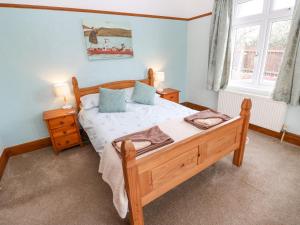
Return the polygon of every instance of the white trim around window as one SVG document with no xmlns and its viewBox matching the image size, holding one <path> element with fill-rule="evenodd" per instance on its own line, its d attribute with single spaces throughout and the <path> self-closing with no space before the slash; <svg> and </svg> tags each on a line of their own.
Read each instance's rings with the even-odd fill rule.
<svg viewBox="0 0 300 225">
<path fill-rule="evenodd" d="M 255 94 L 266 95 L 270 95 L 272 92 L 276 81 L 264 81 L 264 76 L 267 59 L 269 44 L 270 39 L 271 35 L 272 26 L 274 22 L 289 20 L 292 18 L 293 8 L 289 8 L 273 11 L 273 5 L 275 0 L 234 0 L 233 20 L 232 33 L 232 40 L 233 50 L 236 40 L 235 40 L 237 29 L 252 26 L 259 26 L 259 32 L 256 49 L 257 49 L 251 82 L 242 80 L 230 80 L 229 85 L 229 89 L 234 89 L 240 91 L 250 92 Z M 258 12 L 257 14 L 243 17 L 238 17 L 237 9 L 239 4 L 250 2 L 251 1 L 256 1 L 263 2 L 262 12 Z M 232 56 L 233 58 L 234 51 L 232 51 Z"/>
</svg>

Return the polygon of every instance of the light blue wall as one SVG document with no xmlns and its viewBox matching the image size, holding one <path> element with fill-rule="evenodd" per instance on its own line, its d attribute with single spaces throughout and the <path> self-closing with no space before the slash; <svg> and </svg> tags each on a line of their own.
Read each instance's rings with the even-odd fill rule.
<svg viewBox="0 0 300 225">
<path fill-rule="evenodd" d="M 76 74 L 81 85 L 86 86 L 111 81 L 126 79 L 139 79 L 144 78 L 148 67 L 164 71 L 166 75 L 166 86 L 177 88 L 182 91 L 182 101 L 185 97 L 186 58 L 186 22 L 182 21 L 166 20 L 82 13 L 18 9 L 10 9 L 0 8 L 0 25 L 1 29 L 0 40 L 0 95 L 1 105 L 0 116 L 1 120 L 0 131 L 4 145 L 10 146 L 48 136 L 45 125 L 42 120 L 42 111 L 60 106 L 61 102 L 54 98 L 52 91 L 52 83 L 69 80 L 72 74 Z M 130 22 L 133 30 L 133 38 L 134 58 L 118 60 L 88 61 L 85 51 L 85 45 L 81 26 L 82 20 L 91 18 L 110 21 L 121 21 L 125 20 Z"/>
<path fill-rule="evenodd" d="M 195 20 L 189 21 L 187 29 L 187 72 L 186 91 L 187 101 L 191 102 L 212 108 L 217 109 L 217 93 L 207 89 L 207 69 L 209 41 L 209 36 L 210 22 L 211 16 L 205 17 Z"/>
<path fill-rule="evenodd" d="M 210 21 L 211 17 L 205 17 L 189 22 L 187 30 L 188 30 L 187 39 L 188 43 L 187 48 L 187 72 L 186 95 L 187 101 L 202 105 L 216 109 L 217 107 L 218 96 L 214 91 L 207 90 L 206 85 L 208 55 Z M 300 107 L 293 107 L 289 106 L 286 118 L 286 124 L 288 128 L 288 131 L 296 134 L 300 135 Z"/>
</svg>

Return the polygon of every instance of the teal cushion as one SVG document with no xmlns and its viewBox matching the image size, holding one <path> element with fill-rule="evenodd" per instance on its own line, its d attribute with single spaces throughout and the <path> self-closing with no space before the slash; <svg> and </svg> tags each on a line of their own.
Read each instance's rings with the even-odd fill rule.
<svg viewBox="0 0 300 225">
<path fill-rule="evenodd" d="M 137 81 L 132 95 L 132 99 L 133 101 L 138 103 L 150 105 L 154 105 L 154 102 L 156 90 L 154 87 L 148 85 Z"/>
<path fill-rule="evenodd" d="M 116 90 L 104 88 L 100 88 L 99 101 L 99 112 L 105 113 L 116 112 L 125 112 L 126 110 L 126 94 L 125 90 Z"/>
</svg>

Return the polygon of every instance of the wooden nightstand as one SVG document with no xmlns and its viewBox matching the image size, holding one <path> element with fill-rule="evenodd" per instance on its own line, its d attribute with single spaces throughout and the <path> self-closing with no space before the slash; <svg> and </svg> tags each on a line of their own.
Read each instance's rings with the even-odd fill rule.
<svg viewBox="0 0 300 225">
<path fill-rule="evenodd" d="M 46 121 L 49 133 L 50 134 L 54 151 L 57 155 L 61 151 L 68 148 L 78 145 L 82 144 L 81 138 L 79 130 L 79 125 L 77 121 L 77 113 L 75 109 L 57 109 L 53 110 L 47 111 L 43 113 L 43 119 Z"/>
<path fill-rule="evenodd" d="M 167 88 L 160 92 L 158 90 L 157 92 L 160 96 L 160 97 L 174 102 L 179 103 L 179 93 L 180 91 L 175 89 L 169 88 Z"/>
</svg>

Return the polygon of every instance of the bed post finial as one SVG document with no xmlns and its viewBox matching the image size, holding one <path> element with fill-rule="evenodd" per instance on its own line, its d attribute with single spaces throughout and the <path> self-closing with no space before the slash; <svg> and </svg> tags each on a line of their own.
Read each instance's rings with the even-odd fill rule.
<svg viewBox="0 0 300 225">
<path fill-rule="evenodd" d="M 131 225 L 144 225 L 143 211 L 141 199 L 141 195 L 138 170 L 136 163 L 136 150 L 134 146 L 130 140 L 127 140 L 122 142 L 121 148 L 122 162 L 124 178 L 126 190 L 129 202 L 130 215 L 130 219 Z"/>
<path fill-rule="evenodd" d="M 245 147 L 246 143 L 248 128 L 249 127 L 250 113 L 252 107 L 252 103 L 250 98 L 245 98 L 242 103 L 240 115 L 243 120 L 243 122 L 241 134 L 241 139 L 239 148 L 234 152 L 233 163 L 235 165 L 239 167 L 242 165 Z"/>
<path fill-rule="evenodd" d="M 126 160 L 126 161 L 135 160 L 136 156 L 136 151 L 134 147 L 134 146 L 131 141 L 127 140 L 129 141 L 123 141 L 121 147 L 121 152 L 123 161 Z"/>
<path fill-rule="evenodd" d="M 72 80 L 73 90 L 76 102 L 76 106 L 79 111 L 80 108 L 80 95 L 78 83 L 77 78 L 74 76 L 73 75 Z"/>
<path fill-rule="evenodd" d="M 250 115 L 250 111 L 252 107 L 252 102 L 250 98 L 245 98 L 242 103 L 241 108 L 241 112 L 240 114 L 242 117 L 242 113 L 243 115 L 248 114 Z"/>
<path fill-rule="evenodd" d="M 148 71 L 148 76 L 149 84 L 150 86 L 154 86 L 154 72 L 152 68 L 149 68 Z"/>
</svg>

